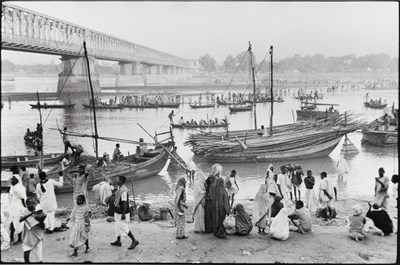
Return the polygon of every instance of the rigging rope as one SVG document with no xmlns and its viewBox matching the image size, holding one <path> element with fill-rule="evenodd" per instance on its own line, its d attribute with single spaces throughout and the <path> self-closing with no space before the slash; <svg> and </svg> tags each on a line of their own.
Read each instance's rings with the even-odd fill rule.
<svg viewBox="0 0 400 265">
<path fill-rule="evenodd" d="M 71 67 L 66 79 L 65 80 L 60 90 L 57 94 L 57 96 L 53 103 L 53 107 L 55 104 L 55 103 L 58 99 L 61 93 L 64 88 L 65 85 L 72 71 L 72 70 L 74 67 L 78 58 L 80 58 L 79 56 L 80 56 L 82 49 L 82 47 L 78 53 L 78 57 L 76 57 L 74 62 L 72 66 L 73 67 Z M 53 109 L 54 108 L 51 108 L 42 127 L 46 124 L 47 120 L 49 117 Z"/>
</svg>

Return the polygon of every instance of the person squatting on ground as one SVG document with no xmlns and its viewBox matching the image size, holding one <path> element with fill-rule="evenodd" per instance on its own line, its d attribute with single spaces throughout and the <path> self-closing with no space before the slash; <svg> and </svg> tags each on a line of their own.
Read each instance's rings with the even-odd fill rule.
<svg viewBox="0 0 400 265">
<path fill-rule="evenodd" d="M 69 217 L 66 221 L 70 221 L 74 223 L 73 224 L 70 235 L 69 246 L 74 249 L 73 254 L 72 252 L 71 257 L 78 257 L 78 250 L 82 245 L 86 245 L 85 253 L 89 253 L 89 242 L 90 222 L 90 218 L 92 214 L 91 210 L 87 204 L 85 196 L 81 194 L 82 195 L 78 195 L 76 205 L 73 209 Z"/>
<path fill-rule="evenodd" d="M 186 221 L 185 218 L 185 214 L 183 208 L 189 208 L 186 204 L 186 194 L 185 190 L 186 186 L 186 179 L 185 177 L 181 177 L 178 181 L 175 190 L 175 201 L 174 205 L 175 215 L 176 237 L 178 239 L 184 239 L 188 238 L 185 234 L 185 225 Z"/>
<path fill-rule="evenodd" d="M 378 235 L 385 236 L 389 235 L 394 232 L 393 231 L 393 223 L 385 209 L 384 209 L 377 204 L 373 204 L 371 209 L 371 205 L 369 202 L 369 209 L 366 215 L 367 219 L 367 223 L 366 226 L 373 229 L 375 233 L 380 234 Z"/>
<path fill-rule="evenodd" d="M 304 203 L 300 200 L 296 201 L 294 213 L 288 216 L 292 222 L 296 227 L 297 228 L 293 229 L 294 231 L 299 232 L 303 234 L 312 231 L 312 220 L 311 215 L 308 209 L 304 207 Z"/>
<path fill-rule="evenodd" d="M 232 211 L 235 219 L 235 225 L 236 231 L 235 235 L 242 235 L 240 236 L 248 235 L 251 231 L 253 227 L 252 221 L 250 216 L 249 215 L 244 209 L 243 205 L 239 203 L 238 203 Z"/>
<path fill-rule="evenodd" d="M 362 208 L 361 206 L 357 204 L 352 207 L 353 214 L 348 217 L 348 226 L 349 230 L 348 233 L 348 237 L 357 241 L 361 240 L 365 238 L 364 228 L 365 222 L 366 224 L 366 219 L 362 214 Z"/>
<path fill-rule="evenodd" d="M 41 209 L 46 213 L 49 224 L 49 228 L 45 233 L 53 233 L 55 225 L 55 212 L 57 208 L 57 201 L 54 190 L 54 187 L 63 187 L 63 180 L 62 171 L 60 171 L 61 175 L 60 176 L 59 182 L 52 179 L 48 179 L 45 172 L 39 172 L 40 183 L 37 184 L 36 188 L 36 192 L 38 200 L 39 200 Z"/>
<path fill-rule="evenodd" d="M 134 249 L 139 243 L 139 241 L 135 239 L 132 233 L 129 229 L 128 223 L 130 219 L 129 204 L 129 191 L 125 184 L 126 180 L 126 176 L 119 176 L 117 183 L 119 187 L 116 193 L 115 198 L 114 204 L 115 208 L 114 216 L 115 222 L 115 233 L 117 237 L 116 241 L 111 243 L 111 245 L 116 246 L 122 246 L 121 240 L 121 236 L 126 236 L 126 235 L 130 238 L 132 242 L 128 249 Z"/>
</svg>

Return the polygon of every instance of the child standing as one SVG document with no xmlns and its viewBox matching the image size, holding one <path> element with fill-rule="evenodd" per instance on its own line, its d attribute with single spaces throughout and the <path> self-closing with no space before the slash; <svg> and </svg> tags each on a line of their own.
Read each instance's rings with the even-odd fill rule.
<svg viewBox="0 0 400 265">
<path fill-rule="evenodd" d="M 360 205 L 354 205 L 352 208 L 353 213 L 348 219 L 348 224 L 349 232 L 348 237 L 357 241 L 361 240 L 365 238 L 364 228 L 365 222 L 366 224 L 366 219 L 362 214 L 362 209 Z"/>
<path fill-rule="evenodd" d="M 71 257 L 77 257 L 78 253 L 78 249 L 85 244 L 86 246 L 85 254 L 89 252 L 89 240 L 90 224 L 91 210 L 87 204 L 86 205 L 86 200 L 85 196 L 81 194 L 77 196 L 77 204 L 72 211 L 67 221 L 72 220 L 70 221 L 74 222 L 71 232 L 69 243 L 70 247 L 75 249 Z"/>
<path fill-rule="evenodd" d="M 24 224 L 22 235 L 23 239 L 23 243 L 22 248 L 23 248 L 25 264 L 30 262 L 30 254 L 32 253 L 35 257 L 37 262 L 42 262 L 43 244 L 44 228 L 48 225 L 47 221 L 45 224 L 46 214 L 41 210 L 36 210 L 37 201 L 31 197 L 26 200 L 27 209 L 25 209 L 21 216 L 19 221 Z"/>
<path fill-rule="evenodd" d="M 234 201 L 234 195 L 238 193 L 239 189 L 238 185 L 236 181 L 236 170 L 232 170 L 230 175 L 225 179 L 225 186 L 227 190 L 228 196 L 228 198 L 231 203 L 230 202 L 230 207 L 232 208 Z"/>
</svg>

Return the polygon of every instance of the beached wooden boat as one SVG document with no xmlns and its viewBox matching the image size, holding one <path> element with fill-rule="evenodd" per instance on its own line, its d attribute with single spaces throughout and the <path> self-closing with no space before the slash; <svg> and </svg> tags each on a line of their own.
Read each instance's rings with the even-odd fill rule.
<svg viewBox="0 0 400 265">
<path fill-rule="evenodd" d="M 338 144 L 343 136 L 360 128 L 360 123 L 356 121 L 352 120 L 350 116 L 339 115 L 338 117 L 329 117 L 325 119 L 288 124 L 272 127 L 273 107 L 273 102 L 271 102 L 271 115 L 269 136 L 264 137 L 259 135 L 257 130 L 249 130 L 229 131 L 226 135 L 222 136 L 217 134 L 203 133 L 190 134 L 185 144 L 190 146 L 195 155 L 202 155 L 210 162 L 230 163 L 251 162 L 263 162 L 306 159 L 327 156 Z M 273 96 L 272 59 L 273 46 L 270 47 L 271 61 L 271 81 L 270 89 Z M 249 50 L 250 58 L 252 58 L 251 44 Z M 253 75 L 253 92 L 255 89 L 254 74 Z M 255 129 L 257 128 L 255 118 Z M 254 66 L 251 70 L 254 72 Z"/>
<path fill-rule="evenodd" d="M 339 112 L 337 110 L 333 109 L 333 106 L 338 106 L 338 104 L 320 103 L 301 102 L 301 109 L 296 111 L 297 116 L 297 120 L 314 119 L 320 119 L 330 117 L 337 117 L 339 116 Z M 318 106 L 330 106 L 330 110 L 326 109 L 327 110 L 320 110 L 316 109 L 317 107 Z M 310 109 L 310 106 L 314 106 L 312 107 Z"/>
<path fill-rule="evenodd" d="M 45 104 L 29 104 L 32 108 L 37 109 L 42 108 L 40 109 L 57 108 L 73 108 L 75 105 L 75 103 L 65 104 L 49 104 L 43 103 Z"/>
<path fill-rule="evenodd" d="M 191 108 L 195 109 L 200 108 L 211 108 L 215 107 L 215 106 L 214 102 L 213 104 L 190 104 Z"/>
<path fill-rule="evenodd" d="M 369 108 L 378 109 L 382 109 L 387 107 L 387 103 L 381 104 L 378 103 L 364 102 L 364 106 Z"/>
<path fill-rule="evenodd" d="M 1 159 L 1 168 L 8 168 L 12 166 L 13 165 L 31 167 L 35 167 L 37 166 L 39 162 L 39 157 L 37 156 L 19 155 L 17 156 L 2 156 Z M 60 162 L 63 158 L 65 154 L 63 153 L 49 153 L 51 154 L 47 154 L 43 155 L 43 161 L 45 166 L 46 166 Z"/>
<path fill-rule="evenodd" d="M 230 111 L 230 112 L 234 113 L 239 112 L 251 111 L 252 109 L 252 105 L 237 105 L 239 106 L 234 106 L 228 107 Z"/>
<path fill-rule="evenodd" d="M 98 105 L 97 104 L 96 109 L 122 109 L 124 108 L 120 105 L 112 105 L 114 106 L 106 105 Z M 82 103 L 83 107 L 89 109 L 93 107 L 89 104 Z"/>
<path fill-rule="evenodd" d="M 156 156 L 149 156 L 137 157 L 132 155 L 114 164 L 113 163 L 106 167 L 97 167 L 95 160 L 96 160 L 93 156 L 92 162 L 87 164 L 91 165 L 89 172 L 88 185 L 89 190 L 95 185 L 104 180 L 103 174 L 111 179 L 115 184 L 119 175 L 126 176 L 128 184 L 131 180 L 135 180 L 158 175 L 164 167 L 169 157 L 169 153 L 166 151 L 173 152 L 174 145 L 170 144 L 167 144 L 167 150 L 162 149 L 154 153 Z M 64 181 L 64 185 L 54 191 L 57 193 L 64 193 L 73 192 L 72 180 L 69 175 Z M 48 173 L 49 178 L 57 180 L 59 179 L 58 172 Z M 69 170 L 72 171 L 76 171 L 79 169 L 77 168 Z"/>
<path fill-rule="evenodd" d="M 223 124 L 205 125 L 191 125 L 181 124 L 171 124 L 172 129 L 173 128 L 186 129 L 199 129 L 216 128 L 224 128 L 229 126 L 229 123 L 221 123 Z"/>
</svg>

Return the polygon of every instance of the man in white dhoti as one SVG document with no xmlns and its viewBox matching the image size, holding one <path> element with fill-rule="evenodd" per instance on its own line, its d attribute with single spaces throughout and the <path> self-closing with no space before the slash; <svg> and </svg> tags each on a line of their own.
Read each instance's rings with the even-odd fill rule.
<svg viewBox="0 0 400 265">
<path fill-rule="evenodd" d="M 25 209 L 26 193 L 25 189 L 21 183 L 20 178 L 18 174 L 14 174 L 11 179 L 11 185 L 9 193 L 9 205 L 8 205 L 10 220 L 11 221 L 10 226 L 10 239 L 13 244 L 17 244 L 22 243 L 22 229 L 23 225 L 19 221 L 21 214 Z M 14 232 L 16 232 L 18 236 L 18 240 L 14 242 Z M 13 174 L 17 171 L 13 170 Z"/>
<path fill-rule="evenodd" d="M 132 233 L 129 229 L 128 224 L 130 219 L 129 206 L 129 191 L 125 184 L 126 180 L 125 176 L 119 176 L 117 183 L 119 187 L 116 193 L 114 204 L 115 206 L 114 219 L 115 217 L 115 233 L 117 237 L 116 241 L 111 243 L 111 245 L 116 246 L 121 246 L 121 236 L 128 236 L 132 241 L 132 242 L 128 249 L 134 249 L 139 243 L 139 241 L 135 239 Z"/>
<path fill-rule="evenodd" d="M 278 176 L 277 181 L 278 190 L 280 191 L 280 195 L 283 199 L 284 203 L 285 206 L 286 202 L 286 201 L 290 199 L 290 195 L 287 184 L 287 178 L 286 173 L 287 175 L 287 169 L 284 165 L 280 167 L 281 172 Z"/>
<path fill-rule="evenodd" d="M 40 203 L 40 208 L 46 213 L 49 225 L 49 227 L 46 233 L 52 234 L 55 226 L 55 211 L 57 208 L 57 201 L 54 190 L 54 187 L 63 187 L 63 179 L 62 172 L 61 170 L 59 182 L 52 179 L 48 179 L 45 172 L 39 172 L 40 183 L 38 183 L 36 187 L 36 191 L 37 197 Z"/>
</svg>

